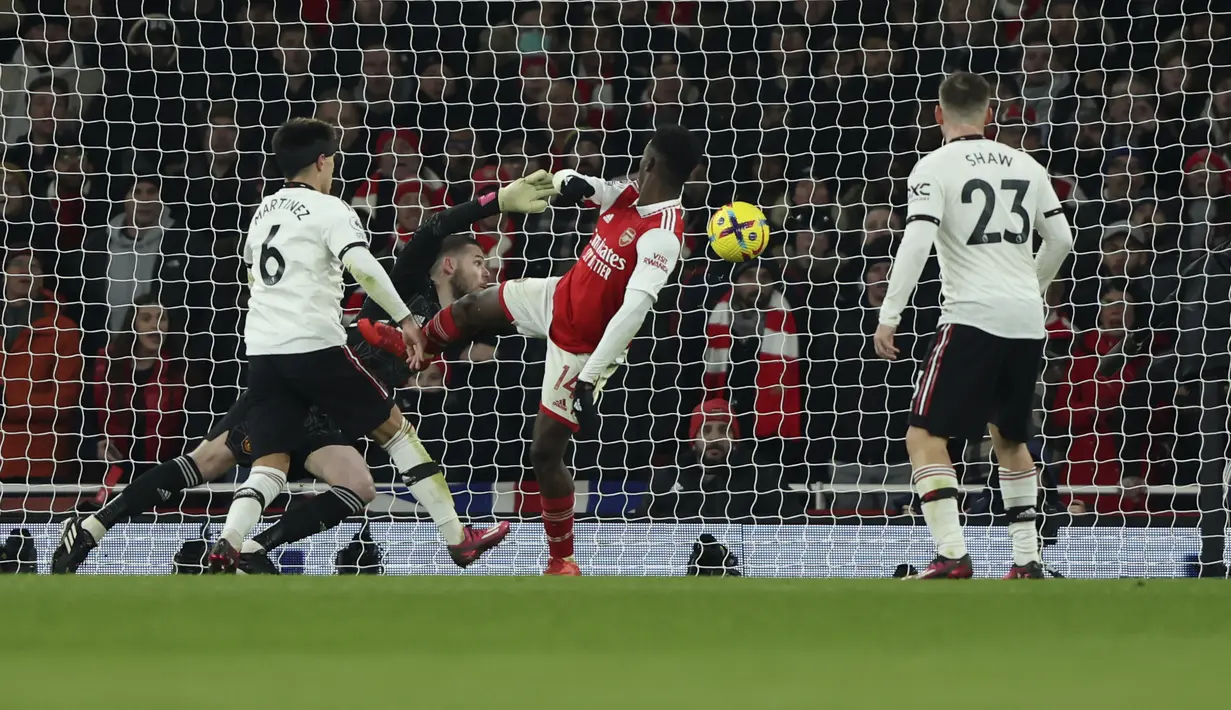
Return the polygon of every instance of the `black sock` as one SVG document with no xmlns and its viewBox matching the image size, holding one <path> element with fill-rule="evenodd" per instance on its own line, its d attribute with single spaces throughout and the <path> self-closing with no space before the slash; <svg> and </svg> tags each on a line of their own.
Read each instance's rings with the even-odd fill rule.
<svg viewBox="0 0 1231 710">
<path fill-rule="evenodd" d="M 199 467 L 190 456 L 181 456 L 171 460 L 161 463 L 135 479 L 93 516 L 108 530 L 120 519 L 149 511 L 157 505 L 170 499 L 172 495 L 182 490 L 200 485 L 204 482 Z"/>
<path fill-rule="evenodd" d="M 366 505 L 352 490 L 341 487 L 333 487 L 326 493 L 318 495 L 301 505 L 287 510 L 277 523 L 255 536 L 253 540 L 267 551 L 271 550 L 281 545 L 298 541 L 336 526 L 348 517 L 360 513 Z"/>
</svg>

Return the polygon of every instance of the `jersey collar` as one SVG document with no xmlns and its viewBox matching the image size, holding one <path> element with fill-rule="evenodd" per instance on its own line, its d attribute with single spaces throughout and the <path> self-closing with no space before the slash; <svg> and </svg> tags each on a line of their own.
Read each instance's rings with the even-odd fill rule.
<svg viewBox="0 0 1231 710">
<path fill-rule="evenodd" d="M 664 210 L 681 206 L 681 198 L 672 199 L 643 206 L 637 205 L 637 210 L 640 216 L 647 217 Z"/>
<path fill-rule="evenodd" d="M 980 140 L 986 140 L 986 136 L 979 134 L 967 134 L 953 138 L 948 141 L 950 143 L 959 141 Z"/>
<path fill-rule="evenodd" d="M 283 187 L 284 188 L 302 188 L 307 189 L 314 190 L 317 189 L 312 186 L 305 183 L 294 181 L 285 181 Z"/>
</svg>

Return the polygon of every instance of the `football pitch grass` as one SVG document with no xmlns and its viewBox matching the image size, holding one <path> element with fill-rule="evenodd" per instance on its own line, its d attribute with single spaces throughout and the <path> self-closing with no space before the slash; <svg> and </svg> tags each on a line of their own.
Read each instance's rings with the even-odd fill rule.
<svg viewBox="0 0 1231 710">
<path fill-rule="evenodd" d="M 912 583 L 895 580 L 835 580 L 423 577 L 40 577 L 0 576 L 0 709 L 21 710 L 48 708 L 200 708 L 281 710 L 396 708 L 573 709 L 970 708 L 1200 708 L 1222 706 L 1227 700 L 1226 672 L 1231 656 L 1231 582 L 1211 580 L 999 581 Z"/>
</svg>

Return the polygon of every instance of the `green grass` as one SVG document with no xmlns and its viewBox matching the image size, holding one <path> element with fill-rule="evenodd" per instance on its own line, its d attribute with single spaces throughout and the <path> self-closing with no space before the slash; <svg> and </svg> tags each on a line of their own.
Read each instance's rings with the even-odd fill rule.
<svg viewBox="0 0 1231 710">
<path fill-rule="evenodd" d="M 20 710 L 47 708 L 193 708 L 306 710 L 320 708 L 612 709 L 937 708 L 1214 708 L 1226 701 L 1225 672 L 1231 653 L 1231 585 L 1211 580 L 908 583 L 892 580 L 821 580 L 544 578 L 52 577 L 0 577 L 0 708 Z"/>
</svg>

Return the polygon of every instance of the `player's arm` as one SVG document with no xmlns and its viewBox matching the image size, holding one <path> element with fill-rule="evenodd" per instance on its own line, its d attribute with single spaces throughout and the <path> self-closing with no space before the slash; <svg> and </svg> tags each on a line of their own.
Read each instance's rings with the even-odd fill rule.
<svg viewBox="0 0 1231 710">
<path fill-rule="evenodd" d="M 680 256 L 680 243 L 674 233 L 662 228 L 654 228 L 642 235 L 637 244 L 637 262 L 630 277 L 623 303 L 607 326 L 601 339 L 579 375 L 579 382 L 595 384 L 627 349 L 653 305 L 660 290 L 666 283 Z"/>
<path fill-rule="evenodd" d="M 1042 239 L 1042 244 L 1035 257 L 1035 263 L 1040 292 L 1044 294 L 1073 247 L 1074 239 L 1071 226 L 1048 176 L 1044 171 L 1040 186 L 1042 196 L 1037 202 L 1035 220 L 1036 228 Z"/>
<path fill-rule="evenodd" d="M 626 181 L 609 182 L 599 178 L 583 175 L 572 169 L 567 169 L 554 173 L 553 178 L 553 185 L 565 204 L 573 204 L 582 201 L 603 211 L 609 208 L 630 183 Z"/>
<path fill-rule="evenodd" d="M 393 320 L 401 325 L 404 339 L 410 349 L 410 356 L 417 367 L 424 344 L 423 335 L 411 316 L 410 310 L 396 289 L 388 273 L 368 248 L 366 236 L 359 217 L 351 207 L 340 205 L 337 217 L 325 227 L 324 234 L 327 245 L 368 294 L 368 298 L 376 302 Z"/>
<path fill-rule="evenodd" d="M 912 173 L 908 182 L 909 201 L 904 236 L 893 261 L 885 298 L 879 312 L 879 325 L 873 342 L 879 356 L 890 359 L 896 358 L 898 350 L 893 344 L 893 337 L 912 293 L 917 285 L 935 241 L 943 214 L 944 196 L 941 182 L 916 168 Z"/>
</svg>

